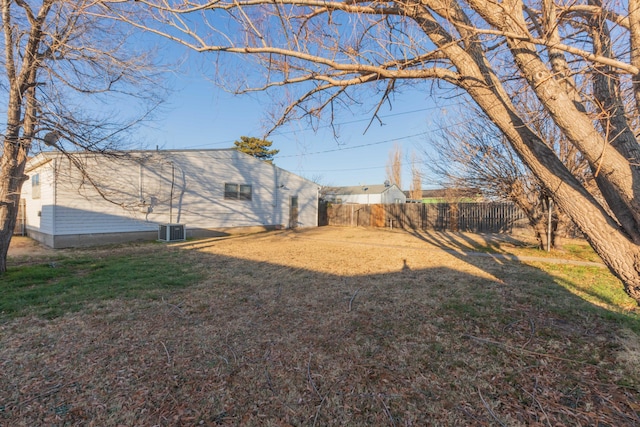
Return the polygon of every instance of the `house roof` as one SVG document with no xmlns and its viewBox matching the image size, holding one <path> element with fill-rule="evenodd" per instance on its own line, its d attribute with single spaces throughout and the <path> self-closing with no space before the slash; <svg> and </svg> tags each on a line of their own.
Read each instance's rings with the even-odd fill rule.
<svg viewBox="0 0 640 427">
<path fill-rule="evenodd" d="M 334 187 L 328 187 L 324 190 L 326 194 L 341 195 L 348 195 L 371 194 L 381 194 L 393 188 L 399 189 L 395 184 L 387 185 L 382 184 L 380 185 L 360 185 L 356 186 Z"/>
<path fill-rule="evenodd" d="M 314 182 L 310 180 L 288 171 L 272 163 L 267 163 L 248 154 L 240 151 L 234 147 L 230 148 L 204 149 L 170 149 L 166 150 L 162 149 L 140 150 L 114 150 L 110 152 L 101 153 L 99 152 L 85 151 L 69 152 L 68 155 L 80 157 L 85 156 L 97 156 L 114 155 L 113 157 L 121 155 L 135 155 L 139 156 L 160 154 L 159 155 L 209 153 L 233 153 L 246 161 L 250 161 L 288 173 L 306 181 Z M 39 152 L 28 160 L 26 171 L 28 173 L 48 162 L 53 159 L 66 156 L 67 155 L 57 150 Z"/>
<path fill-rule="evenodd" d="M 68 151 L 64 153 L 58 150 L 42 151 L 28 158 L 27 163 L 27 169 L 33 169 L 53 159 L 61 157 L 75 157 L 79 158 L 89 156 L 108 156 L 112 155 L 113 157 L 133 155 L 158 154 L 187 153 L 201 153 L 224 152 L 232 152 L 239 153 L 240 156 L 245 156 L 252 159 L 259 160 L 248 154 L 241 152 L 235 148 L 218 148 L 216 149 L 150 149 L 146 150 L 142 149 L 104 151 L 105 152 L 95 151 Z M 283 169 L 278 167 L 278 169 Z"/>
</svg>

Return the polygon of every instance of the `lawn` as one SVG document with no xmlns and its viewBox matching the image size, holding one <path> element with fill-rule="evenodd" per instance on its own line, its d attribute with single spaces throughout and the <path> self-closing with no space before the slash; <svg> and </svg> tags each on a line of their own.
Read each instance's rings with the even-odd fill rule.
<svg viewBox="0 0 640 427">
<path fill-rule="evenodd" d="M 324 227 L 319 229 L 275 232 L 166 245 L 151 243 L 50 253 L 10 259 L 11 271 L 0 279 L 0 426 L 134 425 L 387 426 L 459 425 L 550 426 L 565 425 L 640 426 L 640 312 L 607 270 L 596 265 L 560 264 L 515 239 L 454 233 L 429 233 Z M 573 241 L 566 251 L 550 254 L 557 258 L 596 261 L 583 243 Z"/>
</svg>

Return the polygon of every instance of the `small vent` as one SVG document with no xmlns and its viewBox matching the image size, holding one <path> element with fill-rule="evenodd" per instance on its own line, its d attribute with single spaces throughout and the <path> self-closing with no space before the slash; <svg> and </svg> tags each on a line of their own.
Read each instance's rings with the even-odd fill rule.
<svg viewBox="0 0 640 427">
<path fill-rule="evenodd" d="M 184 224 L 160 224 L 158 232 L 158 240 L 166 242 L 178 241 L 182 241 L 186 239 L 186 228 Z"/>
</svg>

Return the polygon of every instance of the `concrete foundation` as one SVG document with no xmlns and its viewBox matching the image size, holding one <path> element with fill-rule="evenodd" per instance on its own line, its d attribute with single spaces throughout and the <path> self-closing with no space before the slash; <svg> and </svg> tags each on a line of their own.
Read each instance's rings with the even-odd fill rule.
<svg viewBox="0 0 640 427">
<path fill-rule="evenodd" d="M 150 231 L 119 233 L 82 234 L 68 235 L 52 235 L 39 232 L 39 231 L 27 229 L 27 236 L 51 248 L 57 249 L 64 248 L 89 247 L 139 241 L 152 241 L 158 239 L 158 231 Z M 199 238 L 218 237 L 239 234 L 253 233 L 283 228 L 280 225 L 224 228 L 216 229 L 206 229 L 198 228 L 190 229 L 187 224 L 186 230 L 187 238 Z"/>
</svg>

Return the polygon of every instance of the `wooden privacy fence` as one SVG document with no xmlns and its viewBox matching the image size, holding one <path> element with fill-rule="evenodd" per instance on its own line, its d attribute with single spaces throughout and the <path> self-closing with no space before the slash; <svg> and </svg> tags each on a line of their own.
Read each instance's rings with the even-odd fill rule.
<svg viewBox="0 0 640 427">
<path fill-rule="evenodd" d="M 378 227 L 384 227 L 444 231 L 460 231 L 482 233 L 510 233 L 515 228 L 528 227 L 525 214 L 512 203 L 460 203 L 412 204 L 368 205 L 346 204 L 327 204 L 321 207 L 319 219 L 319 225 Z"/>
</svg>

